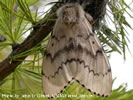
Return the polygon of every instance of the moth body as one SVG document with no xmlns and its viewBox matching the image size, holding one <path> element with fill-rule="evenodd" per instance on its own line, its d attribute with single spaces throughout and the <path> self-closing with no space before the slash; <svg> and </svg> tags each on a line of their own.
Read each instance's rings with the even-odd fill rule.
<svg viewBox="0 0 133 100">
<path fill-rule="evenodd" d="M 76 81 L 88 90 L 95 94 L 99 95 L 100 96 L 107 96 L 111 93 L 112 85 L 112 75 L 110 65 L 108 61 L 107 57 L 100 43 L 100 42 L 96 36 L 97 35 L 92 32 L 92 27 L 90 23 L 89 23 L 85 13 L 81 6 L 78 4 L 67 4 L 57 10 L 57 15 L 58 17 L 55 24 L 52 35 L 51 36 L 48 43 L 43 61 L 42 70 L 42 81 L 44 94 L 49 95 L 49 97 L 53 97 L 57 96 L 57 94 L 61 93 L 71 82 Z"/>
</svg>

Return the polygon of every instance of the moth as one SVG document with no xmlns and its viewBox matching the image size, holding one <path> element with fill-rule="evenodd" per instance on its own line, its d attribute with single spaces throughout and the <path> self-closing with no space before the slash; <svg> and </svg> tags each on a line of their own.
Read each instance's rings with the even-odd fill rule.
<svg viewBox="0 0 133 100">
<path fill-rule="evenodd" d="M 74 81 L 76 81 L 89 91 L 99 96 L 107 96 L 111 93 L 112 87 L 112 77 L 111 68 L 107 57 L 101 45 L 99 40 L 96 35 L 92 30 L 92 26 L 88 20 L 88 17 L 90 21 L 91 19 L 90 15 L 86 15 L 86 14 L 82 7 L 78 4 L 67 4 L 61 7 L 60 7 L 57 13 L 58 18 L 57 19 L 50 38 L 47 46 L 43 60 L 42 69 L 42 81 L 44 94 L 51 98 L 55 97 L 63 91 L 68 85 Z"/>
</svg>

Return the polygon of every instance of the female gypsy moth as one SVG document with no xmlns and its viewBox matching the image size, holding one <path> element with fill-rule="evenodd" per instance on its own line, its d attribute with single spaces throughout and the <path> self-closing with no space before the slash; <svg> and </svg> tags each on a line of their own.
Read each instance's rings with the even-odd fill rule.
<svg viewBox="0 0 133 100">
<path fill-rule="evenodd" d="M 68 84 L 72 82 L 72 81 L 76 81 L 91 92 L 100 96 L 107 96 L 110 94 L 112 87 L 112 78 L 111 69 L 106 55 L 105 54 L 99 41 L 95 34 L 92 32 L 92 28 L 85 15 L 85 13 L 81 6 L 78 4 L 66 4 L 57 11 L 58 18 L 54 27 L 53 32 L 50 38 L 48 43 L 43 61 L 42 70 L 42 76 L 43 90 L 45 94 L 46 95 L 51 98 L 56 96 L 66 88 Z"/>
</svg>

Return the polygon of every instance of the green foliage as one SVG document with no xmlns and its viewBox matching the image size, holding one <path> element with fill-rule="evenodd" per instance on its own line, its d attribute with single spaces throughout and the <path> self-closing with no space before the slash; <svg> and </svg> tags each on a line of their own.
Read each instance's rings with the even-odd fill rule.
<svg viewBox="0 0 133 100">
<path fill-rule="evenodd" d="M 101 30 L 98 30 L 98 34 L 100 39 L 103 43 L 103 45 L 108 47 L 107 52 L 108 53 L 117 51 L 115 52 L 117 52 L 121 54 L 123 54 L 125 60 L 126 56 L 126 54 L 125 53 L 127 48 L 129 50 L 128 44 L 129 42 L 127 29 L 133 29 L 130 24 L 131 23 L 127 22 L 125 15 L 130 16 L 132 19 L 133 17 L 133 16 L 127 12 L 131 10 L 130 6 L 132 3 L 132 1 L 129 5 L 123 0 L 108 0 L 107 11 L 106 17 L 105 18 L 107 19 L 105 19 L 101 28 Z"/>
<path fill-rule="evenodd" d="M 0 83 L 0 99 L 5 100 L 47 100 L 47 98 L 44 99 L 42 91 L 41 78 L 41 66 L 43 55 L 44 54 L 47 42 L 49 36 L 48 36 L 40 43 L 33 48 L 14 57 L 13 56 L 13 60 L 17 60 L 17 58 L 25 56 L 28 56 L 22 64 L 9 76 L 1 82 Z M 46 14 L 49 10 L 45 12 L 42 12 L 42 15 L 38 16 L 38 10 L 31 10 L 31 7 L 39 6 L 40 4 L 38 0 L 0 0 L 0 35 L 4 36 L 7 40 L 4 42 L 0 42 L 0 54 L 4 53 L 7 56 L 6 50 L 8 53 L 12 51 L 11 46 L 14 43 L 22 43 L 27 35 L 28 33 L 32 31 L 32 27 L 34 27 L 30 25 L 36 22 L 36 21 L 40 21 L 40 17 Z M 128 4 L 123 0 L 109 0 L 108 2 L 107 13 L 106 17 L 104 21 L 102 21 L 101 27 L 97 32 L 97 34 L 102 42 L 103 47 L 105 47 L 107 53 L 115 52 L 115 51 L 119 53 L 124 55 L 124 59 L 126 56 L 125 52 L 128 47 L 128 34 L 126 29 L 128 29 L 125 27 L 132 28 L 130 24 L 126 21 L 125 14 L 126 14 L 132 18 L 133 18 L 133 17 L 129 12 L 128 14 L 128 10 L 131 10 Z M 53 100 L 131 100 L 132 97 L 133 99 L 133 90 L 127 91 L 126 90 L 126 86 L 123 85 L 114 90 L 110 96 L 106 98 L 99 97 L 94 95 L 90 93 L 85 89 L 81 87 L 77 82 L 73 83 L 63 92 L 62 96 L 68 95 L 65 98 L 59 97 Z M 112 22 L 113 28 L 109 27 L 109 26 L 108 22 Z M 53 21 L 53 19 L 43 19 L 43 21 Z M 10 97 L 6 97 L 2 94 L 8 95 Z M 18 99 L 17 96 L 21 96 Z M 69 97 L 71 96 L 77 96 L 75 97 Z M 3 59 L 3 57 L 0 58 Z"/>
</svg>

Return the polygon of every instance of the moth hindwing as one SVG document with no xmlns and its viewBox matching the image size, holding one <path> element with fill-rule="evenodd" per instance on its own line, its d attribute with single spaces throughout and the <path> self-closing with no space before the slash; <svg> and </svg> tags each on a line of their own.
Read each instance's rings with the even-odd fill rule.
<svg viewBox="0 0 133 100">
<path fill-rule="evenodd" d="M 105 54 L 99 41 L 95 34 L 92 32 L 92 28 L 90 24 L 85 16 L 85 12 L 79 4 L 67 4 L 57 10 L 57 15 L 58 17 L 55 24 L 53 31 L 53 32 L 50 38 L 47 46 L 45 55 L 43 59 L 42 72 L 42 79 L 43 89 L 44 93 L 50 97 L 54 97 L 61 92 L 66 88 L 68 84 L 72 82 L 74 80 L 93 93 L 98 95 L 101 96 L 107 96 L 110 94 L 112 87 L 112 77 L 110 65 L 106 55 Z"/>
</svg>

